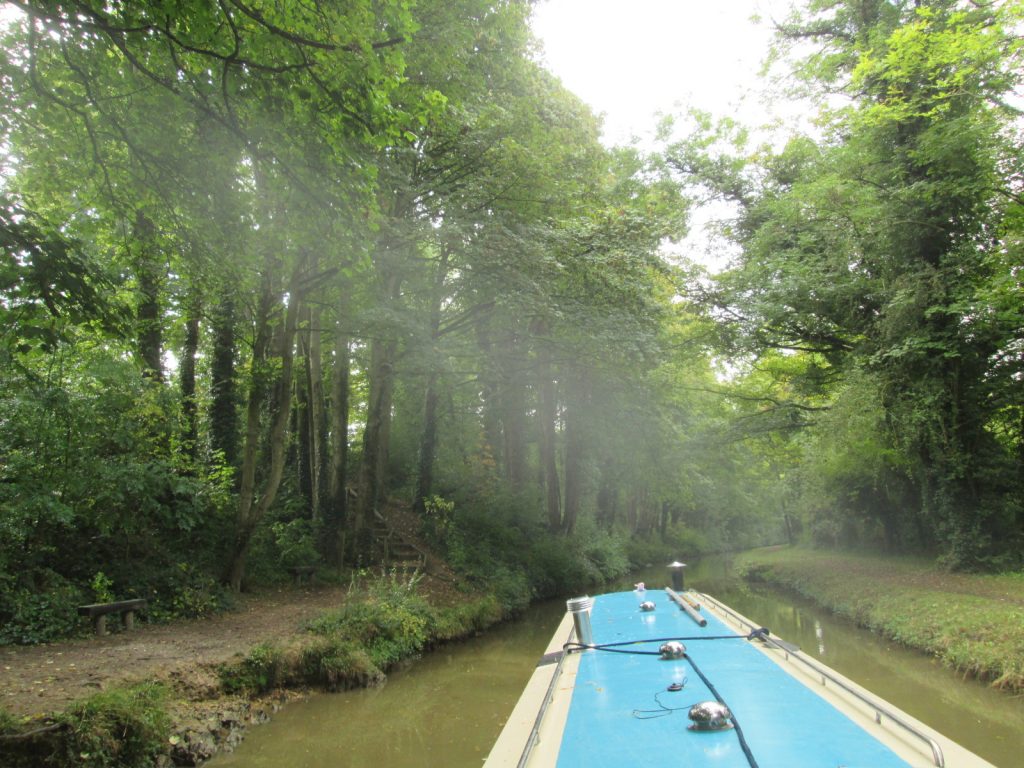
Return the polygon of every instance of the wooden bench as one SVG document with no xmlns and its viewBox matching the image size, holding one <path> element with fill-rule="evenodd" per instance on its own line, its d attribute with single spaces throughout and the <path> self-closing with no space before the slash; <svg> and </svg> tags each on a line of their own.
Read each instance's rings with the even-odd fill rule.
<svg viewBox="0 0 1024 768">
<path fill-rule="evenodd" d="M 107 634 L 106 621 L 107 615 L 113 613 L 121 613 L 124 630 L 133 630 L 135 611 L 146 609 L 147 599 L 130 599 L 121 601 L 106 603 L 99 603 L 80 606 L 76 609 L 79 615 L 91 617 L 94 630 L 96 635 L 103 635 Z"/>
<path fill-rule="evenodd" d="M 292 574 L 295 586 L 300 585 L 306 579 L 311 585 L 315 580 L 316 570 L 315 566 L 292 566 L 287 569 Z"/>
</svg>

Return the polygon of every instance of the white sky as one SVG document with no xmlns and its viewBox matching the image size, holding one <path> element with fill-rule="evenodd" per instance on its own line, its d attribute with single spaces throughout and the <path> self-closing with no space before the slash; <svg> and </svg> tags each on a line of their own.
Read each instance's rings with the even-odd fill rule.
<svg viewBox="0 0 1024 768">
<path fill-rule="evenodd" d="M 604 142 L 623 145 L 636 136 L 649 145 L 660 114 L 682 114 L 691 107 L 711 113 L 715 117 L 733 116 L 752 130 L 781 120 L 783 136 L 786 127 L 801 122 L 801 108 L 789 102 L 768 103 L 768 81 L 759 76 L 772 39 L 771 20 L 782 21 L 788 16 L 792 0 L 541 0 L 534 9 L 533 30 L 544 46 L 542 61 L 565 85 L 604 117 Z M 690 211 L 690 233 L 681 243 L 665 246 L 665 257 L 684 256 L 715 272 L 723 268 L 735 253 L 735 246 L 714 236 L 714 221 L 734 214 L 730 206 L 714 204 Z"/>
<path fill-rule="evenodd" d="M 775 116 L 760 97 L 767 84 L 757 76 L 771 40 L 771 18 L 782 21 L 791 5 L 787 0 L 540 0 L 534 11 L 533 30 L 544 46 L 543 62 L 570 89 L 605 117 L 605 140 L 610 143 L 626 143 L 631 137 L 649 135 L 656 124 L 655 113 L 680 113 L 692 105 L 718 116 L 733 115 L 752 127 L 769 121 Z M 759 24 L 751 20 L 755 15 L 763 18 Z"/>
</svg>

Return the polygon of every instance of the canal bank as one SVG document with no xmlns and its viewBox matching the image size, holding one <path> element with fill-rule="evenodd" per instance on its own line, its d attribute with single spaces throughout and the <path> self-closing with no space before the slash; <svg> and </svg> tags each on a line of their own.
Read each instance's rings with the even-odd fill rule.
<svg viewBox="0 0 1024 768">
<path fill-rule="evenodd" d="M 522 618 L 438 647 L 419 658 L 394 665 L 384 685 L 344 693 L 303 695 L 273 688 L 279 681 L 267 675 L 267 693 L 225 696 L 219 671 L 224 662 L 259 661 L 248 670 L 265 672 L 279 654 L 267 653 L 267 646 L 296 647 L 292 641 L 309 642 L 308 622 L 341 605 L 347 590 L 327 587 L 311 593 L 287 593 L 242 615 L 170 628 L 148 628 L 103 640 L 17 651 L 40 656 L 32 675 L 49 687 L 48 673 L 76 666 L 76 653 L 106 653 L 123 671 L 165 669 L 142 677 L 165 688 L 163 704 L 176 718 L 162 753 L 148 763 L 167 762 L 172 751 L 180 765 L 226 748 L 238 748 L 235 754 L 222 753 L 207 764 L 212 768 L 275 766 L 299 768 L 359 766 L 477 766 L 491 746 L 563 612 L 564 599 L 531 607 Z M 761 551 L 734 558 L 710 557 L 685 569 L 687 584 L 715 596 L 816 657 L 1003 768 L 1015 767 L 1024 751 L 1024 701 L 946 670 L 934 658 L 909 650 L 790 593 L 782 593 L 738 579 L 735 572 L 767 554 Z M 109 699 L 135 728 L 159 725 L 158 718 L 141 717 L 136 705 L 155 703 L 154 689 L 146 684 L 133 696 Z M 660 565 L 610 585 L 601 591 L 629 589 L 636 580 L 659 586 L 669 579 Z M 242 642 L 257 624 L 285 632 L 271 642 Z M 164 653 L 173 637 L 184 644 L 175 664 L 154 657 Z M 93 762 L 70 754 L 67 765 L 129 765 L 125 762 Z M 9 745 L 0 744 L 0 765 L 11 765 Z M 30 689 L 20 699 L 27 706 L 33 702 Z M 268 725 L 249 729 L 274 714 Z M 215 645 L 217 636 L 235 645 Z"/>
<path fill-rule="evenodd" d="M 934 657 L 958 673 L 979 679 L 1011 694 L 1024 693 L 1024 573 L 1004 574 L 968 574 L 943 572 L 933 561 L 785 547 L 761 549 L 742 554 L 734 561 L 738 572 L 744 579 L 797 593 L 832 612 L 896 642 Z"/>
<path fill-rule="evenodd" d="M 480 633 L 505 617 L 495 596 L 462 593 L 434 577 L 399 578 L 392 572 L 344 587 L 328 585 L 304 590 L 284 590 L 247 599 L 233 612 L 202 620 L 139 627 L 136 631 L 40 646 L 3 648 L 0 670 L 0 768 L 79 767 L 149 768 L 154 765 L 194 765 L 238 744 L 246 731 L 312 689 L 339 690 L 379 683 L 392 665 L 441 644 Z"/>
<path fill-rule="evenodd" d="M 314 694 L 302 702 L 287 707 L 267 725 L 254 730 L 235 753 L 218 755 L 208 768 L 327 768 L 379 765 L 391 768 L 474 768 L 485 757 L 534 668 L 565 607 L 562 600 L 535 606 L 519 621 L 503 624 L 472 640 L 450 644 L 392 673 L 384 687 L 336 694 Z M 1024 701 L 954 673 L 927 656 L 902 647 L 799 598 L 738 580 L 731 557 L 715 557 L 691 564 L 686 570 L 686 585 L 712 594 L 792 643 L 1002 768 L 1014 768 L 1024 752 Z M 660 565 L 608 586 L 607 591 L 627 589 L 641 579 L 651 586 L 666 583 L 667 573 Z"/>
</svg>

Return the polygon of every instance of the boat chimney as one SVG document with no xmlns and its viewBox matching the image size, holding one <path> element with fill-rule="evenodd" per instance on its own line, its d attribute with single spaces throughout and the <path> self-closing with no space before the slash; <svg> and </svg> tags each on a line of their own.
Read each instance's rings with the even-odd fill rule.
<svg viewBox="0 0 1024 768">
<path fill-rule="evenodd" d="M 680 592 L 684 590 L 684 578 L 683 569 L 687 568 L 686 564 L 678 561 L 675 561 L 667 566 L 670 570 L 673 588 L 676 592 Z"/>
<path fill-rule="evenodd" d="M 584 596 L 571 599 L 566 602 L 567 610 L 572 613 L 576 640 L 579 644 L 587 646 L 593 645 L 593 641 L 590 614 L 594 601 L 592 597 Z"/>
</svg>

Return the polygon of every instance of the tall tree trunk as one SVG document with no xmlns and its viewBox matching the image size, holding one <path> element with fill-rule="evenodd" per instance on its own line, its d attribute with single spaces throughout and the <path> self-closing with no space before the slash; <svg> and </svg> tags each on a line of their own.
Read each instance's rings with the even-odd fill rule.
<svg viewBox="0 0 1024 768">
<path fill-rule="evenodd" d="M 538 355 L 540 361 L 538 367 L 540 402 L 538 413 L 541 440 L 540 445 L 541 468 L 546 496 L 546 505 L 548 526 L 553 534 L 562 530 L 561 497 L 557 461 L 557 390 L 553 375 L 550 353 L 545 340 L 541 339 Z M 539 325 L 535 334 L 542 336 L 546 331 L 545 327 Z"/>
<path fill-rule="evenodd" d="M 370 525 L 384 495 L 386 465 L 389 448 L 390 426 L 394 387 L 394 370 L 398 349 L 398 342 L 390 328 L 382 329 L 381 338 L 372 339 L 370 346 L 370 364 L 367 373 L 369 384 L 366 424 L 364 429 L 362 458 L 359 477 L 359 493 L 355 514 L 349 526 L 351 537 L 349 556 L 358 563 L 370 555 Z M 386 303 L 398 302 L 401 280 L 398 275 L 381 267 L 383 273 L 382 295 Z"/>
<path fill-rule="evenodd" d="M 501 425 L 500 400 L 500 388 L 495 376 L 494 345 L 491 338 L 490 323 L 486 320 L 477 325 L 476 329 L 478 345 L 483 354 L 484 365 L 480 375 L 482 420 L 485 445 L 484 449 L 492 460 L 507 473 Z"/>
<path fill-rule="evenodd" d="M 369 526 L 384 494 L 384 476 L 388 451 L 389 430 L 394 386 L 394 364 L 398 346 L 397 341 L 393 339 L 371 341 L 371 361 L 367 374 L 370 384 L 366 423 L 363 440 L 363 452 L 360 470 L 359 495 L 356 512 L 350 528 L 353 539 L 351 555 L 358 561 L 369 554 Z"/>
<path fill-rule="evenodd" d="M 527 482 L 527 436 L 526 373 L 527 367 L 521 344 L 514 334 L 510 334 L 507 340 L 507 352 L 503 362 L 506 372 L 502 379 L 500 394 L 503 441 L 503 451 L 505 459 L 506 479 L 513 489 L 520 490 L 524 488 Z"/>
<path fill-rule="evenodd" d="M 239 419 L 235 375 L 235 305 L 230 289 L 224 289 L 219 302 L 212 315 L 213 346 L 211 356 L 210 411 L 210 439 L 213 450 L 221 454 L 227 467 L 236 467 L 238 463 L 238 443 Z"/>
<path fill-rule="evenodd" d="M 198 414 L 196 392 L 196 359 L 198 351 L 200 332 L 200 311 L 199 300 L 192 292 L 186 304 L 185 337 L 179 369 L 183 426 L 182 438 L 183 450 L 192 464 L 196 461 L 198 456 Z"/>
<path fill-rule="evenodd" d="M 326 461 L 327 457 L 324 448 L 328 432 L 324 394 L 322 362 L 322 330 L 321 326 L 322 310 L 316 306 L 309 314 L 310 327 L 307 339 L 308 343 L 306 372 L 309 401 L 308 411 L 310 442 L 311 515 L 315 525 L 319 526 L 322 522 L 322 505 L 325 495 L 324 485 Z"/>
<path fill-rule="evenodd" d="M 578 519 L 582 500 L 584 455 L 586 441 L 583 432 L 583 413 L 587 399 L 586 384 L 579 371 L 574 368 L 567 382 L 566 390 L 564 468 L 565 498 L 563 518 L 563 529 L 566 534 L 573 533 Z"/>
<path fill-rule="evenodd" d="M 289 450 L 288 465 L 294 467 L 299 491 L 311 511 L 313 492 L 311 417 L 309 366 L 308 306 L 297 331 L 297 343 L 301 358 L 294 384 L 295 398 L 293 406 L 292 427 L 296 437 Z"/>
<path fill-rule="evenodd" d="M 246 432 L 240 476 L 239 504 L 236 519 L 234 544 L 228 565 L 228 581 L 233 591 L 240 591 L 244 580 L 249 544 L 258 524 L 273 503 L 281 481 L 285 460 L 286 433 L 289 419 L 294 343 L 299 313 L 303 307 L 298 288 L 302 262 L 297 266 L 293 277 L 282 331 L 274 335 L 278 343 L 276 355 L 279 359 L 279 366 L 268 365 L 271 342 L 271 313 L 281 309 L 281 292 L 273 290 L 272 265 L 268 258 L 257 318 L 258 329 L 253 351 L 251 383 L 247 407 Z M 269 462 L 262 489 L 257 489 L 257 462 L 261 430 L 261 412 L 267 401 L 271 371 L 276 367 L 278 374 L 273 384 L 274 396 L 270 398 L 268 444 Z"/>
<path fill-rule="evenodd" d="M 300 492 L 307 501 L 310 518 L 318 528 L 321 522 L 321 508 L 324 496 L 323 486 L 325 453 L 323 446 L 327 431 L 322 378 L 320 308 L 307 307 L 298 329 L 298 340 L 302 355 L 301 375 L 296 380 L 295 428 L 298 436 L 294 458 Z"/>
<path fill-rule="evenodd" d="M 137 285 L 138 301 L 136 316 L 137 345 L 144 375 L 156 381 L 163 381 L 162 358 L 162 324 L 160 294 L 162 276 L 166 270 L 161 266 L 155 240 L 155 228 L 151 220 L 139 208 L 136 212 L 133 234 L 135 250 L 133 262 Z"/>
<path fill-rule="evenodd" d="M 627 523 L 630 533 L 634 534 L 638 532 L 639 526 L 640 507 L 641 503 L 640 492 L 634 489 L 630 494 L 627 509 Z"/>
<path fill-rule="evenodd" d="M 596 517 L 600 526 L 609 531 L 613 529 L 615 518 L 614 492 L 609 481 L 603 472 L 602 477 L 601 484 L 598 491 L 596 501 Z"/>
<path fill-rule="evenodd" d="M 419 448 L 417 482 L 414 503 L 414 510 L 421 515 L 425 513 L 425 501 L 433 492 L 433 475 L 437 438 L 438 375 L 436 371 L 430 371 L 424 393 L 423 423 Z M 449 272 L 450 257 L 447 250 L 442 250 L 436 266 L 431 299 L 430 326 L 432 351 L 439 354 L 437 346 L 439 340 L 442 314 L 442 304 L 445 298 L 444 288 Z M 435 360 L 432 355 L 430 365 L 439 365 L 441 361 Z"/>
<path fill-rule="evenodd" d="M 424 397 L 423 425 L 420 444 L 417 481 L 414 503 L 414 510 L 421 515 L 425 514 L 426 500 L 433 493 L 433 475 L 437 438 L 437 407 L 438 403 L 437 382 L 437 374 L 430 374 Z"/>
<path fill-rule="evenodd" d="M 330 405 L 330 434 L 331 444 L 328 489 L 328 500 L 324 514 L 321 542 L 321 552 L 328 563 L 337 566 L 342 564 L 344 549 L 344 526 L 347 513 L 348 429 L 350 359 L 349 338 L 339 317 L 335 325 L 335 352 L 333 366 Z"/>
</svg>

